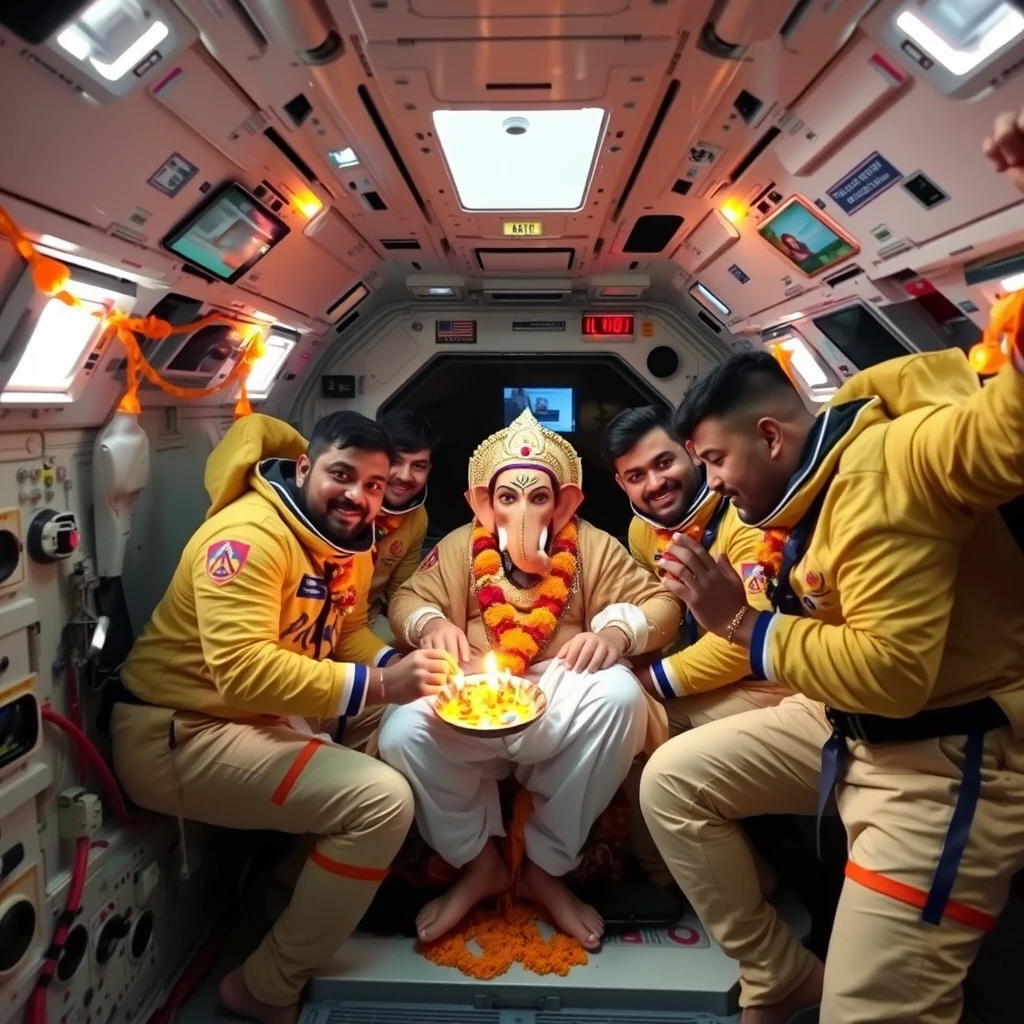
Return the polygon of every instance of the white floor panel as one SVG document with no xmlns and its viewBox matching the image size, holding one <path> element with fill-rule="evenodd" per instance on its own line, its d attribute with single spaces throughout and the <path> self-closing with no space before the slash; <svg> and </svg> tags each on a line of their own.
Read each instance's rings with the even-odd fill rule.
<svg viewBox="0 0 1024 1024">
<path fill-rule="evenodd" d="M 487 983 L 468 978 L 453 969 L 434 966 L 417 952 L 412 939 L 357 936 L 348 941 L 324 975 L 312 982 L 302 1024 L 553 1024 L 643 1024 L 667 1021 L 706 1024 L 737 1021 L 738 970 L 735 963 L 723 954 L 691 912 L 675 928 L 633 933 L 606 943 L 586 966 L 573 968 L 566 977 L 534 975 L 516 964 L 504 975 Z M 810 928 L 809 916 L 797 902 L 784 898 L 778 910 L 796 936 L 805 938 Z"/>
</svg>

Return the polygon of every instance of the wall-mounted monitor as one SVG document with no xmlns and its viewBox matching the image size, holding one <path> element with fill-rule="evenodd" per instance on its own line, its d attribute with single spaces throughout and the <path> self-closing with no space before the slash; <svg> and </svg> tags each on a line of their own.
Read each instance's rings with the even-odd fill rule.
<svg viewBox="0 0 1024 1024">
<path fill-rule="evenodd" d="M 758 234 L 774 248 L 793 266 L 808 277 L 814 277 L 859 252 L 859 244 L 822 216 L 813 206 L 800 196 L 793 196 L 756 229 Z"/>
<path fill-rule="evenodd" d="M 862 370 L 889 359 L 907 355 L 911 350 L 906 346 L 864 305 L 859 302 L 839 310 L 813 318 L 813 324 L 852 364 L 853 370 Z"/>
<path fill-rule="evenodd" d="M 504 387 L 504 411 L 503 422 L 506 427 L 526 409 L 530 410 L 541 425 L 553 431 L 561 433 L 570 433 L 575 431 L 575 390 L 570 387 Z"/>
<path fill-rule="evenodd" d="M 161 242 L 165 248 L 205 272 L 228 283 L 233 283 L 243 276 L 290 232 L 288 226 L 237 183 L 232 182 L 213 193 Z"/>
</svg>

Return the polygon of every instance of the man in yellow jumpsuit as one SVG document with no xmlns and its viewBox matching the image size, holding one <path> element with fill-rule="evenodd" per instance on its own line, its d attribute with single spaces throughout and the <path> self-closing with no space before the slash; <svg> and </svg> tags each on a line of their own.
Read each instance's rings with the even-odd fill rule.
<svg viewBox="0 0 1024 1024">
<path fill-rule="evenodd" d="M 1024 340 L 1016 336 L 1009 363 L 982 389 L 959 349 L 915 355 L 883 363 L 851 379 L 818 417 L 810 416 L 782 369 L 767 353 L 746 354 L 724 363 L 693 388 L 676 416 L 676 427 L 707 467 L 709 486 L 731 499 L 742 520 L 766 531 L 761 557 L 774 612 L 753 610 L 736 571 L 681 535 L 672 551 L 681 563 L 671 586 L 706 629 L 749 648 L 755 672 L 799 691 L 776 707 L 748 712 L 674 738 L 651 758 L 641 784 L 642 810 L 670 870 L 713 936 L 740 963 L 742 1024 L 783 1024 L 797 1010 L 821 1002 L 820 1024 L 954 1024 L 961 1018 L 963 977 L 1006 901 L 1011 878 L 1024 864 L 1024 557 L 995 508 L 1024 491 Z M 847 873 L 825 967 L 790 935 L 762 894 L 737 822 L 748 814 L 821 812 L 833 789 L 849 841 Z"/>
<path fill-rule="evenodd" d="M 662 562 L 674 533 L 685 533 L 716 557 L 721 553 L 741 569 L 750 602 L 758 608 L 770 609 L 756 557 L 762 533 L 741 523 L 728 500 L 708 488 L 702 471 L 695 465 L 673 432 L 671 411 L 650 405 L 623 410 L 607 427 L 601 440 L 605 459 L 614 469 L 616 481 L 628 497 L 634 516 L 629 527 L 629 544 L 634 560 L 657 577 L 663 576 Z M 775 705 L 792 692 L 786 688 L 751 679 L 748 651 L 700 629 L 687 609 L 681 634 L 682 647 L 636 672 L 646 689 L 665 704 L 670 735 L 751 709 Z M 639 812 L 631 820 L 630 846 L 639 865 L 655 884 L 671 884 L 671 879 Z M 774 874 L 768 864 L 756 857 L 765 893 L 775 888 Z M 626 785 L 631 797 L 639 793 L 640 767 L 632 769 Z"/>
<path fill-rule="evenodd" d="M 445 652 L 419 651 L 399 660 L 366 627 L 366 604 L 372 569 L 373 520 L 380 510 L 392 455 L 391 441 L 378 425 L 354 413 L 342 411 L 318 421 L 309 444 L 286 424 L 257 414 L 243 418 L 230 429 L 208 459 L 205 479 L 212 507 L 184 551 L 169 587 L 126 661 L 111 721 L 115 769 L 129 797 L 141 807 L 187 819 L 238 829 L 270 828 L 318 837 L 295 886 L 290 903 L 253 955 L 221 983 L 221 1000 L 229 1010 L 265 1024 L 295 1024 L 302 985 L 329 959 L 357 925 L 407 833 L 413 814 L 412 793 L 403 777 L 381 762 L 330 741 L 341 716 L 357 721 L 365 707 L 406 703 L 437 690 L 455 665 Z"/>
<path fill-rule="evenodd" d="M 391 440 L 395 453 L 380 513 L 375 522 L 376 533 L 375 564 L 369 599 L 370 624 L 378 635 L 390 639 L 385 608 L 400 586 L 414 573 L 420 562 L 422 549 L 428 526 L 427 512 L 425 507 L 428 480 L 438 439 L 437 433 L 425 416 L 413 410 L 400 409 L 384 414 L 378 421 Z"/>
</svg>

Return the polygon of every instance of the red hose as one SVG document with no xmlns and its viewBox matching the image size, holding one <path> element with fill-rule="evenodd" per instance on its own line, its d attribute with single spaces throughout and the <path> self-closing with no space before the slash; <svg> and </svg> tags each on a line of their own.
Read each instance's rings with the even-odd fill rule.
<svg viewBox="0 0 1024 1024">
<path fill-rule="evenodd" d="M 82 766 L 91 766 L 100 777 L 118 822 L 123 825 L 136 824 L 140 821 L 129 814 L 116 779 L 99 751 L 85 733 L 71 721 L 48 706 L 42 706 L 42 719 L 55 725 L 71 737 L 76 745 Z"/>
<path fill-rule="evenodd" d="M 60 917 L 28 1005 L 27 1024 L 47 1024 L 46 991 L 56 971 L 65 942 L 80 909 L 86 878 L 90 845 L 88 837 L 80 837 L 76 841 L 74 866 L 64 911 Z"/>
</svg>

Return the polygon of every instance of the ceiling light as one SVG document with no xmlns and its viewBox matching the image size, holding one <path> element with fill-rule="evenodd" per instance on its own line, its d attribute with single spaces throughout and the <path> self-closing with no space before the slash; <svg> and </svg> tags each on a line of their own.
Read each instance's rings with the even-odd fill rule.
<svg viewBox="0 0 1024 1024">
<path fill-rule="evenodd" d="M 793 367 L 809 389 L 814 390 L 828 385 L 828 377 L 803 341 L 794 337 L 789 337 L 776 341 L 779 346 L 790 354 Z"/>
<path fill-rule="evenodd" d="M 1021 272 L 1005 279 L 1000 282 L 1000 287 L 1003 292 L 1010 293 L 1020 290 L 1024 287 L 1024 272 Z"/>
<path fill-rule="evenodd" d="M 993 4 L 990 0 L 938 0 L 918 13 L 903 9 L 896 19 L 896 26 L 957 77 L 965 75 L 1009 43 L 1024 31 L 1024 16 L 1007 2 Z"/>
<path fill-rule="evenodd" d="M 485 110 L 438 110 L 433 113 L 434 127 L 462 208 L 469 211 L 574 211 L 583 207 L 607 113 L 599 107 L 570 110 L 540 110 L 517 112 Z"/>
<path fill-rule="evenodd" d="M 749 211 L 749 207 L 740 199 L 730 198 L 723 203 L 720 209 L 723 216 L 733 224 L 737 223 L 745 217 Z"/>
<path fill-rule="evenodd" d="M 323 209 L 323 203 L 313 193 L 308 193 L 302 196 L 293 195 L 294 206 L 308 219 L 313 217 Z"/>
<path fill-rule="evenodd" d="M 328 158 L 336 169 L 345 169 L 359 165 L 359 160 L 352 147 L 342 149 L 328 151 Z"/>
<path fill-rule="evenodd" d="M 428 292 L 429 296 L 441 297 L 454 297 L 455 293 L 454 289 L 450 287 L 429 287 Z"/>
<path fill-rule="evenodd" d="M 787 314 L 779 318 L 778 323 L 781 324 L 794 322 L 802 318 L 805 315 L 802 311 L 793 313 Z"/>
<path fill-rule="evenodd" d="M 694 286 L 696 291 L 724 316 L 729 316 L 731 313 L 731 309 L 707 288 L 698 282 Z"/>
</svg>

